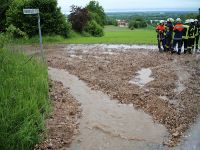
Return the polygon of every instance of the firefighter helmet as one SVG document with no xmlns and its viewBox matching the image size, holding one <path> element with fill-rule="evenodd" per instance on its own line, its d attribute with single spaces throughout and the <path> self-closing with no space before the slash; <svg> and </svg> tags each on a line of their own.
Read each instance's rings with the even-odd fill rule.
<svg viewBox="0 0 200 150">
<path fill-rule="evenodd" d="M 190 19 L 190 23 L 194 23 L 196 21 L 194 19 Z"/>
<path fill-rule="evenodd" d="M 190 23 L 190 19 L 186 19 L 185 21 L 185 25 L 186 24 Z"/>
<path fill-rule="evenodd" d="M 179 17 L 178 19 L 177 17 L 176 22 L 181 22 L 182 21 Z"/>
<path fill-rule="evenodd" d="M 160 24 L 164 24 L 165 21 L 164 20 L 160 20 Z"/>
<path fill-rule="evenodd" d="M 168 17 L 167 22 L 174 22 L 174 19 L 173 18 L 169 18 Z"/>
</svg>

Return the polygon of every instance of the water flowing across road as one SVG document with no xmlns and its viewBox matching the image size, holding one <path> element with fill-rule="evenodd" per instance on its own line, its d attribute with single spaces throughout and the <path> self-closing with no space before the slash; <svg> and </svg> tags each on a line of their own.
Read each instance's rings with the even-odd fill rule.
<svg viewBox="0 0 200 150">
<path fill-rule="evenodd" d="M 83 110 L 79 128 L 80 132 L 72 143 L 70 149 L 71 150 L 112 150 L 110 149 L 119 150 L 130 150 L 134 149 L 153 150 L 157 149 L 160 150 L 164 150 L 165 148 L 162 143 L 168 135 L 168 133 L 166 129 L 163 125 L 153 122 L 152 117 L 140 110 L 136 110 L 132 105 L 120 104 L 115 100 L 111 100 L 107 95 L 99 91 L 95 91 L 88 87 L 87 84 L 80 80 L 75 76 L 68 73 L 67 71 L 53 68 L 49 68 L 49 74 L 52 80 L 61 81 L 65 87 L 70 89 L 71 94 L 80 102 L 81 102 Z"/>
</svg>

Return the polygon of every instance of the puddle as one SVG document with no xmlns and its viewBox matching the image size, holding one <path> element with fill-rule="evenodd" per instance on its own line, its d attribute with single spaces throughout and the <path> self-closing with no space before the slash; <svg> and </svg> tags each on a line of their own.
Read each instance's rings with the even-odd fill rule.
<svg viewBox="0 0 200 150">
<path fill-rule="evenodd" d="M 69 149 L 72 150 L 120 150 L 145 149 L 152 150 L 156 149 L 161 150 L 165 149 L 162 144 L 163 140 L 169 135 L 166 129 L 163 125 L 154 123 L 152 117 L 142 111 L 134 109 L 131 105 L 119 104 L 116 100 L 112 100 L 105 94 L 99 91 L 94 91 L 89 88 L 84 82 L 80 80 L 75 76 L 70 74 L 64 70 L 49 68 L 49 74 L 52 79 L 57 81 L 61 81 L 64 85 L 64 86 L 69 88 L 71 93 L 82 105 L 83 110 L 79 128 L 80 132 L 72 143 Z"/>
<path fill-rule="evenodd" d="M 176 74 L 178 78 L 178 81 L 176 83 L 176 88 L 174 90 L 175 93 L 179 94 L 185 90 L 186 90 L 185 82 L 186 83 L 187 83 L 189 78 L 190 78 L 191 75 L 187 72 L 189 71 L 185 71 L 179 64 L 176 64 L 177 60 L 176 59 L 174 60 L 175 64 L 173 64 L 173 67 L 176 68 Z"/>
<path fill-rule="evenodd" d="M 177 83 L 176 81 L 176 89 L 174 89 L 174 92 L 178 94 L 179 94 L 186 89 L 185 85 L 184 84 L 180 82 L 180 79 Z"/>
<path fill-rule="evenodd" d="M 102 52 L 102 54 L 106 54 L 111 55 L 118 54 L 111 51 L 104 51 L 106 52 Z"/>
<path fill-rule="evenodd" d="M 83 59 L 83 57 L 81 56 L 74 55 L 70 55 L 71 58 L 76 58 Z"/>
<path fill-rule="evenodd" d="M 179 146 L 180 149 L 183 150 L 199 150 L 200 148 L 200 117 L 199 117 L 196 122 L 191 128 L 190 130 L 189 128 L 188 134 L 187 132 L 184 138 L 183 137 L 183 142 L 181 142 L 181 144 Z"/>
<path fill-rule="evenodd" d="M 166 101 L 169 101 L 169 98 L 166 96 L 160 96 L 158 97 Z"/>
<path fill-rule="evenodd" d="M 147 68 L 142 68 L 141 70 L 137 72 L 138 75 L 133 78 L 133 79 L 129 81 L 129 83 L 138 85 L 138 86 L 142 87 L 146 85 L 148 83 L 154 80 L 154 78 L 149 76 L 153 75 L 152 74 L 152 73 L 151 69 Z"/>
<path fill-rule="evenodd" d="M 65 48 L 67 50 L 73 51 L 77 50 L 81 50 L 85 53 L 89 51 L 95 50 L 99 51 L 112 50 L 123 50 L 140 49 L 152 50 L 156 50 L 158 49 L 157 46 L 153 45 L 134 45 L 118 44 L 68 44 L 70 45 L 66 45 Z"/>
<path fill-rule="evenodd" d="M 178 107 L 180 104 L 178 100 L 176 99 L 170 99 L 166 96 L 159 96 L 159 98 L 163 100 L 168 102 L 178 108 Z"/>
<path fill-rule="evenodd" d="M 111 44 L 107 45 L 103 45 L 104 47 L 112 49 L 126 49 L 124 50 L 131 49 L 144 49 L 153 50 L 158 49 L 157 46 L 153 45 L 133 45 L 119 44 L 120 45 L 114 44 Z"/>
</svg>

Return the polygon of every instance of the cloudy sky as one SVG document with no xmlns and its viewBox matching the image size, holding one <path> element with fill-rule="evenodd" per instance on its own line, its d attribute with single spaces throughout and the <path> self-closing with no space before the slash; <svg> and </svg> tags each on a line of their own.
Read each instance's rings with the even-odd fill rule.
<svg viewBox="0 0 200 150">
<path fill-rule="evenodd" d="M 177 10 L 197 10 L 200 6 L 200 0 L 98 0 L 101 6 L 102 5 L 105 10 L 105 11 L 122 10 L 152 10 L 159 9 L 164 10 L 168 9 Z M 64 13 L 66 13 L 70 11 L 70 6 L 73 5 L 84 6 L 89 3 L 90 0 L 58 0 L 58 4 L 61 8 Z"/>
</svg>

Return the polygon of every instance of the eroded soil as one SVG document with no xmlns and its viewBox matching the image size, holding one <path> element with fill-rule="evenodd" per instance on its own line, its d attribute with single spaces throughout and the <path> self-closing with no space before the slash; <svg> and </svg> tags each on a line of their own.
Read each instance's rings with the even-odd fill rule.
<svg viewBox="0 0 200 150">
<path fill-rule="evenodd" d="M 173 146 L 178 143 L 182 135 L 195 120 L 199 112 L 200 104 L 200 67 L 199 69 L 200 62 L 195 55 L 172 55 L 168 53 L 159 53 L 154 51 L 131 49 L 101 49 L 100 47 L 94 48 L 75 48 L 67 46 L 58 47 L 46 47 L 47 55 L 48 65 L 55 68 L 65 69 L 72 74 L 77 76 L 88 84 L 91 88 L 102 91 L 114 99 L 118 99 L 121 103 L 132 104 L 136 108 L 141 109 L 152 116 L 155 121 L 164 125 L 168 130 L 170 134 L 169 141 L 165 143 L 169 146 Z M 131 84 L 130 81 L 134 76 L 137 76 L 137 72 L 143 68 L 147 68 L 151 69 L 154 80 L 141 87 L 135 84 Z"/>
<path fill-rule="evenodd" d="M 62 149 L 64 150 L 68 148 L 71 143 L 75 135 L 77 134 L 78 130 L 78 118 L 80 118 L 81 112 L 80 105 L 69 92 L 69 89 L 64 88 L 63 84 L 61 82 L 51 81 L 50 92 L 50 96 L 52 105 L 52 113 L 48 119 L 47 119 L 45 124 L 46 124 L 47 131 L 45 134 L 45 140 L 41 143 L 36 145 L 35 148 L 36 150 L 57 149 Z"/>
<path fill-rule="evenodd" d="M 123 104 L 131 104 L 135 108 L 143 111 L 151 115 L 155 122 L 163 124 L 167 128 L 169 133 L 168 141 L 162 144 L 169 146 L 174 146 L 181 141 L 182 137 L 188 132 L 190 133 L 189 129 L 196 120 L 200 110 L 200 62 L 199 55 L 172 55 L 168 53 L 159 53 L 154 48 L 144 49 L 140 48 L 136 49 L 133 47 L 113 46 L 89 45 L 49 45 L 45 47 L 48 65 L 53 68 L 64 69 L 84 81 L 94 90 L 98 90 L 110 96 L 111 99 L 116 99 Z M 144 69 L 150 70 L 151 74 L 148 74 L 149 81 L 141 86 L 135 82 L 135 77 L 139 76 L 139 72 Z M 39 55 L 39 52 L 35 46 L 27 46 L 23 49 L 29 49 L 27 53 Z M 186 145 L 191 145 L 190 142 Z"/>
</svg>

